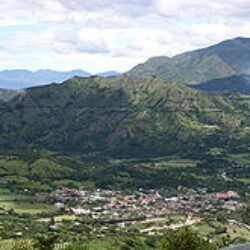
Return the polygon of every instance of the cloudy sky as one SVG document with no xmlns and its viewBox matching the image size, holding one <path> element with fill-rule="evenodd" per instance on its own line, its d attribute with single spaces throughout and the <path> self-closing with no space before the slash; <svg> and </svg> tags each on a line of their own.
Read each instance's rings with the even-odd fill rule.
<svg viewBox="0 0 250 250">
<path fill-rule="evenodd" d="M 82 69 L 93 73 L 110 70 L 124 71 L 152 56 L 165 55 L 171 56 L 189 50 L 204 47 L 223 40 L 241 36 L 250 37 L 250 0 L 110 0 L 0 0 L 0 70 L 20 68 L 33 70 L 49 68 L 59 70 Z"/>
</svg>

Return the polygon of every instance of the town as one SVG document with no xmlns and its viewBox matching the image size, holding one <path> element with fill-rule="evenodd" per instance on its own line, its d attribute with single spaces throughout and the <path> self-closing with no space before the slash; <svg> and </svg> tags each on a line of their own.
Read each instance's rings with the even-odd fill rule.
<svg viewBox="0 0 250 250">
<path fill-rule="evenodd" d="M 93 219 L 97 219 L 105 221 L 114 220 L 122 227 L 134 224 L 139 221 L 158 221 L 167 216 L 172 215 L 184 215 L 187 219 L 185 225 L 189 225 L 202 222 L 204 219 L 199 215 L 201 214 L 204 216 L 221 210 L 230 211 L 234 211 L 244 206 L 244 204 L 239 201 L 240 195 L 233 191 L 228 191 L 224 193 L 208 193 L 203 189 L 196 190 L 180 187 L 178 195 L 171 197 L 170 198 L 164 190 L 156 190 L 152 189 L 148 190 L 141 189 L 137 191 L 130 192 L 106 190 L 97 189 L 92 191 L 88 190 L 83 190 L 71 189 L 62 187 L 52 192 L 47 194 L 47 198 L 53 199 L 55 203 L 54 205 L 59 209 L 76 216 L 87 216 Z"/>
</svg>

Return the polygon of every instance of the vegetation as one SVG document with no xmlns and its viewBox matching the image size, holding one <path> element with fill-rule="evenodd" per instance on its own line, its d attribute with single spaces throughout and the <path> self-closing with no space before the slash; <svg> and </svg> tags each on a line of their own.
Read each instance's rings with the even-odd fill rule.
<svg viewBox="0 0 250 250">
<path fill-rule="evenodd" d="M 56 236 L 55 249 L 59 249 L 67 243 L 67 249 L 82 249 L 112 249 L 113 244 L 118 249 L 128 249 L 132 246 L 136 249 L 159 249 L 175 243 L 167 240 L 176 237 L 169 232 L 162 238 L 156 235 L 152 237 L 142 234 L 138 235 L 138 230 L 135 226 L 128 230 L 118 230 L 114 222 L 102 225 L 96 220 L 89 218 L 73 216 L 57 209 L 52 205 L 56 202 L 51 198 L 43 197 L 42 193 L 62 186 L 72 188 L 88 189 L 95 188 L 105 188 L 119 190 L 146 188 L 164 188 L 170 197 L 178 194 L 178 187 L 182 186 L 190 188 L 204 188 L 209 192 L 217 192 L 227 190 L 234 190 L 240 192 L 242 201 L 248 204 L 249 197 L 247 192 L 249 184 L 240 180 L 249 178 L 249 166 L 250 160 L 247 154 L 231 154 L 219 148 L 212 148 L 203 159 L 183 159 L 172 156 L 153 157 L 146 159 L 115 159 L 92 157 L 85 155 L 62 155 L 58 153 L 46 151 L 1 151 L 0 158 L 1 183 L 0 188 L 0 214 L 0 235 L 4 241 L 0 244 L 7 244 L 9 239 L 13 239 L 16 244 L 23 244 L 22 239 L 29 242 L 38 239 L 36 235 L 47 238 L 47 234 Z M 201 238 L 194 237 L 194 243 L 208 244 L 203 238 L 211 239 L 220 247 L 231 244 L 244 242 L 249 236 L 249 232 L 240 227 L 230 226 L 227 222 L 228 217 L 249 225 L 249 207 L 245 207 L 232 213 L 222 212 L 211 215 L 213 222 L 208 224 L 209 218 L 195 230 L 201 233 Z M 44 169 L 47 163 L 53 170 L 52 176 L 46 175 Z M 224 170 L 231 181 L 224 180 L 222 174 Z M 50 228 L 50 225 L 59 223 L 59 228 Z M 80 241 L 75 246 L 66 242 Z M 179 238 L 186 231 L 178 231 Z M 110 240 L 99 238 L 101 234 L 104 238 L 111 236 Z M 141 224 L 142 228 L 151 225 Z M 103 230 L 103 226 L 108 227 L 107 231 Z M 167 219 L 163 223 L 168 223 Z M 62 169 L 66 169 L 63 173 Z"/>
<path fill-rule="evenodd" d="M 159 188 L 175 189 L 179 186 L 185 186 L 191 188 L 206 188 L 211 191 L 230 190 L 232 189 L 244 193 L 248 186 L 250 177 L 249 172 L 250 159 L 248 154 L 232 154 L 217 148 L 213 148 L 207 152 L 204 156 L 190 155 L 188 159 L 182 159 L 177 156 L 156 157 L 144 159 L 118 159 L 116 160 L 103 157 L 90 157 L 86 155 L 66 155 L 58 153 L 46 151 L 0 151 L 0 199 L 2 206 L 11 209 L 16 209 L 17 212 L 34 211 L 38 208 L 45 212 L 51 208 L 38 204 L 32 204 L 32 194 L 51 190 L 63 186 L 71 188 L 89 189 L 93 188 L 118 189 Z M 225 181 L 221 175 L 224 171 L 232 181 Z"/>
<path fill-rule="evenodd" d="M 37 236 L 31 241 L 18 240 L 6 242 L 0 242 L 0 250 L 2 246 L 8 246 L 8 250 L 51 250 L 55 249 L 68 250 L 86 250 L 84 249 L 95 250 L 103 249 L 109 250 L 113 249 L 120 250 L 130 249 L 145 250 L 143 249 L 170 250 L 213 250 L 217 249 L 217 247 L 205 240 L 195 232 L 188 228 L 184 228 L 176 231 L 171 231 L 164 236 L 152 237 L 127 237 L 127 236 L 115 238 L 108 238 L 93 240 L 88 240 L 85 242 L 67 243 L 61 244 L 56 242 L 58 237 L 54 235 L 50 236 Z"/>
<path fill-rule="evenodd" d="M 227 219 L 234 219 L 241 224 L 249 224 L 249 202 L 250 132 L 249 107 L 237 99 L 205 93 L 155 77 L 141 79 L 125 76 L 108 78 L 93 77 L 87 78 L 74 77 L 62 84 L 56 84 L 28 89 L 0 107 L 0 233 L 1 237 L 0 248 L 25 250 L 32 249 L 44 250 L 61 249 L 122 249 L 196 250 L 214 249 L 235 243 L 244 242 L 249 235 L 244 226 L 234 229 Z M 178 195 L 178 189 L 191 190 L 198 189 L 202 192 L 238 191 L 243 206 L 236 211 L 212 213 L 205 213 L 206 220 L 200 227 L 184 228 L 175 231 L 163 230 L 163 234 L 146 235 L 137 228 L 144 227 L 143 223 L 123 229 L 116 220 L 100 220 L 90 216 L 72 216 L 71 208 L 79 205 L 69 198 L 69 207 L 65 210 L 55 207 L 56 198 L 50 195 L 51 191 L 63 186 L 74 189 L 100 189 L 119 190 L 162 189 L 172 197 Z M 221 44 L 214 48 L 194 53 L 203 64 L 211 59 L 213 64 L 218 62 L 218 57 L 211 56 L 212 51 L 221 52 L 218 48 L 225 47 Z M 168 63 L 169 58 L 157 58 L 163 63 Z M 172 223 L 165 218 L 156 223 Z M 214 75 L 210 68 L 206 78 Z M 192 72 L 196 79 L 200 79 L 197 72 Z M 233 50 L 239 51 L 236 45 Z M 99 204 L 94 200 L 94 206 Z M 246 43 L 240 38 L 239 42 Z"/>
<path fill-rule="evenodd" d="M 196 250 L 214 250 L 218 248 L 214 245 L 205 240 L 198 235 L 189 228 L 184 228 L 177 231 L 171 231 L 166 240 L 163 244 L 163 249 L 170 250 L 191 250 L 189 249 Z"/>
<path fill-rule="evenodd" d="M 76 152 L 81 154 L 98 155 L 99 160 L 102 155 L 113 157 L 132 158 L 178 154 L 183 155 L 202 155 L 212 147 L 234 147 L 234 143 L 248 145 L 250 133 L 245 129 L 249 123 L 246 112 L 224 97 L 216 96 L 200 92 L 181 85 L 170 83 L 164 80 L 154 78 L 140 79 L 123 76 L 122 77 L 104 78 L 95 77 L 89 78 L 82 78 L 76 77 L 60 85 L 50 85 L 42 87 L 31 88 L 11 101 L 0 107 L 0 149 L 43 149 L 64 152 Z M 38 168 L 43 164 L 44 174 L 51 175 L 53 171 L 49 173 L 45 159 L 34 163 L 37 167 L 32 168 L 34 177 Z M 62 172 L 69 172 L 68 169 L 61 169 Z M 60 166 L 52 166 L 56 168 Z"/>
</svg>

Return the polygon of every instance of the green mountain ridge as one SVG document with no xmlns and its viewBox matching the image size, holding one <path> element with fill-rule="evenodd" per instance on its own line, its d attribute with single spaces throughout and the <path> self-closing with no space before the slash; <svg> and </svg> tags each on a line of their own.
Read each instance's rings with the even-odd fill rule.
<svg viewBox="0 0 250 250">
<path fill-rule="evenodd" d="M 136 66 L 126 73 L 127 75 L 139 77 L 147 76 L 155 76 L 170 80 L 175 82 L 187 84 L 196 84 L 217 78 L 222 78 L 234 75 L 243 74 L 250 74 L 250 38 L 244 38 L 240 37 L 238 38 L 224 41 L 220 43 L 210 47 L 180 54 L 171 58 L 167 57 L 157 57 L 149 59 L 147 62 Z"/>
<path fill-rule="evenodd" d="M 103 78 L 97 77 L 85 78 L 75 77 L 59 85 L 55 84 L 39 87 L 30 88 L 13 99 L 0 107 L 0 149 L 44 149 L 56 151 L 86 153 L 94 154 L 99 153 L 122 157 L 137 157 L 151 155 L 160 155 L 176 153 L 186 153 L 195 149 L 200 150 L 210 146 L 203 141 L 203 137 L 214 138 L 218 144 L 218 134 L 222 131 L 234 131 L 248 125 L 248 120 L 244 112 L 226 98 L 198 91 L 179 84 L 156 78 L 134 78 L 126 76 Z"/>
</svg>

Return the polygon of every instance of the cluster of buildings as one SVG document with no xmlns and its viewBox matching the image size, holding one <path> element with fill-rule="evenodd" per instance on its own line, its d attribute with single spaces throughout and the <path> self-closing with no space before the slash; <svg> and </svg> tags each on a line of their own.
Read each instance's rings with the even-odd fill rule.
<svg viewBox="0 0 250 250">
<path fill-rule="evenodd" d="M 120 220 L 130 220 L 142 218 L 153 218 L 176 214 L 187 215 L 191 213 L 196 214 L 200 213 L 204 214 L 218 211 L 223 209 L 228 210 L 235 210 L 242 207 L 242 204 L 238 201 L 239 197 L 238 193 L 231 191 L 223 193 L 209 193 L 192 190 L 184 190 L 177 195 L 169 198 L 162 190 L 142 190 L 128 192 L 96 189 L 98 190 L 80 190 L 64 188 L 63 187 L 50 193 L 50 197 L 53 197 L 56 202 L 55 205 L 57 208 L 62 209 L 79 216 L 89 216 L 92 218 L 96 218 Z"/>
</svg>

